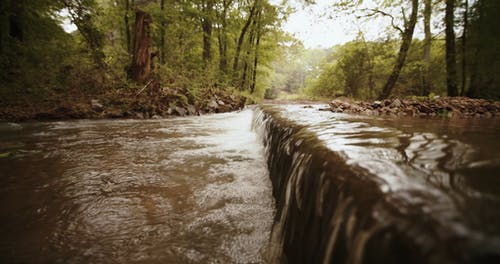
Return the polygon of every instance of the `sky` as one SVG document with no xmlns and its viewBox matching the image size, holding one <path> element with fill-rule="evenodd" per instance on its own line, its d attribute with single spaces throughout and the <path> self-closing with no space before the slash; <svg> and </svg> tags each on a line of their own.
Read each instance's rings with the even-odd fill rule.
<svg viewBox="0 0 500 264">
<path fill-rule="evenodd" d="M 385 28 L 387 24 L 384 19 L 377 19 L 373 20 L 368 23 L 356 19 L 355 16 L 350 16 L 340 12 L 335 12 L 335 8 L 332 5 L 333 0 L 315 0 L 316 4 L 304 7 L 298 0 L 292 0 L 288 3 L 296 8 L 296 12 L 289 16 L 288 20 L 283 26 L 284 30 L 292 34 L 297 38 L 302 41 L 306 48 L 314 48 L 318 47 L 327 48 L 337 44 L 342 44 L 347 42 L 356 38 L 359 28 L 362 27 L 367 39 L 372 39 L 376 38 L 381 29 Z M 374 3 L 370 0 L 365 0 L 359 9 L 373 7 Z"/>
</svg>

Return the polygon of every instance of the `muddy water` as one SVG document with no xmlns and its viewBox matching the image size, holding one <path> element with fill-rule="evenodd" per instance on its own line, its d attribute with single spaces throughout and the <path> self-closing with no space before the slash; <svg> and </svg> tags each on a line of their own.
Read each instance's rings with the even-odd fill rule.
<svg viewBox="0 0 500 264">
<path fill-rule="evenodd" d="M 254 120 L 257 129 L 264 131 L 262 141 L 265 146 L 277 209 L 272 239 L 281 251 L 280 259 L 287 263 L 500 263 L 500 153 L 500 121 L 493 119 L 474 120 L 394 118 L 337 114 L 327 111 L 319 111 L 323 106 L 278 105 L 261 107 Z"/>
<path fill-rule="evenodd" d="M 348 164 L 363 167 L 381 182 L 381 190 L 389 195 L 396 196 L 408 204 L 400 206 L 403 211 L 412 207 L 419 208 L 419 213 L 427 215 L 456 234 L 467 237 L 472 237 L 491 247 L 500 257 L 500 119 L 439 119 L 392 118 L 371 116 L 357 116 L 320 111 L 324 106 L 319 105 L 311 108 L 298 105 L 276 107 L 281 115 L 299 124 L 304 125 L 320 139 L 330 149 L 344 156 Z"/>
<path fill-rule="evenodd" d="M 129 120 L 77 121 L 44 123 L 0 124 L 0 256 L 0 262 L 5 263 L 197 263 L 264 263 L 274 211 L 274 204 L 262 146 L 251 129 L 252 111 L 246 110 L 241 112 L 190 118 L 145 121 Z"/>
</svg>

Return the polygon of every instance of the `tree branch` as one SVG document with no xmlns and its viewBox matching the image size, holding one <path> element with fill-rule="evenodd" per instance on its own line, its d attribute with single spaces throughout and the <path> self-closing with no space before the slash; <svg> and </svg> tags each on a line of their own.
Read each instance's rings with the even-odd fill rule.
<svg viewBox="0 0 500 264">
<path fill-rule="evenodd" d="M 362 9 L 362 11 L 370 11 L 372 12 L 368 14 L 363 17 L 371 17 L 379 14 L 390 18 L 391 20 L 391 26 L 402 34 L 404 34 L 404 30 L 395 24 L 395 19 L 392 15 L 381 10 L 375 9 Z M 361 16 L 356 17 L 359 18 L 361 18 Z"/>
</svg>

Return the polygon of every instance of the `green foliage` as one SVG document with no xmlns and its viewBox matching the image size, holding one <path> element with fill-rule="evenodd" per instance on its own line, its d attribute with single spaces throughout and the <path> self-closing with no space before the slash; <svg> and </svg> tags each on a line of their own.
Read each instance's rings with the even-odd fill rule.
<svg viewBox="0 0 500 264">
<path fill-rule="evenodd" d="M 374 42 L 365 42 L 361 40 L 357 40 L 345 44 L 336 48 L 333 53 L 320 64 L 321 72 L 317 77 L 312 76 L 306 80 L 306 94 L 313 96 L 326 96 L 333 97 L 342 95 L 359 98 L 375 98 L 380 92 L 381 88 L 388 77 L 397 53 L 398 42 L 394 41 Z M 424 62 L 421 53 L 423 42 L 415 40 L 410 48 L 405 67 L 403 68 L 394 92 L 394 96 L 421 95 L 423 91 Z M 431 65 L 432 93 L 443 95 L 446 94 L 446 84 L 444 60 L 444 43 L 436 42 L 431 46 Z"/>
</svg>

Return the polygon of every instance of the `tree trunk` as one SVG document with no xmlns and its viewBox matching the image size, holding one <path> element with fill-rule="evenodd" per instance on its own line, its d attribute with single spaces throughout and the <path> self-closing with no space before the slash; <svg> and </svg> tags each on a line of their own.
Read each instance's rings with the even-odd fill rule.
<svg viewBox="0 0 500 264">
<path fill-rule="evenodd" d="M 220 20 L 221 18 L 221 27 L 219 31 L 218 37 L 219 45 L 219 70 L 221 74 L 221 76 L 225 76 L 227 73 L 227 38 L 227 10 L 231 2 L 230 0 L 224 0 L 223 3 L 223 10 Z"/>
<path fill-rule="evenodd" d="M 457 87 L 457 74 L 456 55 L 455 44 L 454 21 L 454 8 L 455 0 L 446 0 L 445 20 L 445 24 L 446 42 L 446 70 L 447 90 L 448 96 L 457 96 L 458 92 Z"/>
<path fill-rule="evenodd" d="M 224 28 L 221 29 L 222 32 L 219 32 L 218 38 L 219 46 L 219 70 L 222 76 L 223 75 L 227 74 L 227 36 Z"/>
<path fill-rule="evenodd" d="M 424 13 L 424 57 L 425 65 L 424 69 L 423 86 L 422 95 L 427 96 L 430 92 L 432 88 L 431 74 L 430 67 L 431 61 L 430 57 L 431 49 L 431 30 L 430 26 L 431 22 L 432 4 L 432 0 L 425 0 Z"/>
<path fill-rule="evenodd" d="M 258 14 L 257 21 L 258 19 L 257 28 L 257 38 L 255 46 L 255 50 L 254 61 L 253 72 L 252 81 L 250 89 L 250 92 L 253 94 L 255 90 L 256 84 L 257 70 L 258 64 L 259 48 L 261 36 L 261 13 L 262 11 L 261 10 Z"/>
<path fill-rule="evenodd" d="M 240 89 L 245 90 L 247 86 L 247 74 L 250 69 L 251 72 L 251 66 L 249 70 L 249 61 L 251 58 L 251 50 L 253 49 L 254 45 L 255 36 L 256 30 L 256 20 L 253 20 L 252 26 L 249 37 L 248 42 L 248 46 L 246 52 L 244 63 L 243 71 L 242 74 L 241 85 Z"/>
<path fill-rule="evenodd" d="M 239 62 L 239 56 L 241 51 L 241 47 L 243 43 L 245 35 L 252 21 L 258 0 L 255 0 L 248 17 L 240 33 L 238 40 L 235 54 L 233 62 L 233 77 L 236 81 L 238 75 L 237 70 Z"/>
<path fill-rule="evenodd" d="M 397 60 L 392 72 L 382 90 L 382 94 L 380 95 L 379 99 L 384 99 L 388 97 L 391 93 L 399 77 L 401 70 L 404 65 L 407 54 L 412 40 L 413 34 L 417 19 L 418 7 L 418 0 L 412 0 L 412 9 L 409 21 L 403 33 L 402 39 L 403 38 L 398 55 Z"/>
<path fill-rule="evenodd" d="M 129 0 L 125 0 L 125 13 L 124 18 L 126 38 L 126 43 L 127 51 L 130 53 L 128 54 L 132 53 L 131 36 L 130 27 L 129 16 L 130 8 L 130 4 Z"/>
<path fill-rule="evenodd" d="M 475 28 L 471 29 L 471 33 L 475 32 L 474 36 L 470 41 L 475 43 L 472 46 L 472 51 L 470 63 L 470 82 L 469 89 L 466 93 L 467 97 L 475 98 L 479 97 L 481 92 L 480 87 L 479 60 L 479 48 L 478 42 L 483 38 L 483 34 L 484 16 L 483 18 L 484 10 L 484 6 L 483 1 L 478 1 L 476 6 L 477 10 L 476 18 L 476 22 L 471 25 Z"/>
<path fill-rule="evenodd" d="M 462 39 L 462 48 L 461 46 L 462 54 L 462 74 L 461 87 L 460 96 L 464 96 L 466 88 L 467 72 L 466 66 L 467 60 L 467 51 L 466 53 L 467 37 L 468 17 L 468 0 L 465 0 L 464 21 Z"/>
<path fill-rule="evenodd" d="M 131 68 L 131 79 L 137 83 L 142 84 L 146 83 L 149 79 L 151 74 L 151 42 L 150 31 L 149 27 L 152 20 L 151 16 L 147 13 L 143 11 L 136 11 L 135 28 L 135 37 L 133 58 Z"/>
<path fill-rule="evenodd" d="M 165 20 L 165 12 L 164 14 L 165 6 L 165 0 L 161 0 L 160 3 L 161 14 L 162 18 L 160 28 L 160 56 L 159 54 L 161 64 L 164 65 L 166 61 L 166 57 L 165 36 L 165 29 L 166 25 Z"/>
<path fill-rule="evenodd" d="M 211 49 L 212 27 L 212 22 L 211 15 L 213 4 L 212 0 L 206 0 L 206 1 L 203 5 L 203 16 L 202 20 L 203 40 L 203 52 L 202 56 L 205 69 L 209 64 L 211 60 Z"/>
<path fill-rule="evenodd" d="M 13 12 L 9 15 L 9 36 L 21 42 L 23 42 L 24 38 L 24 32 L 22 24 L 22 18 L 24 11 L 24 1 L 11 1 L 12 9 Z"/>
</svg>

